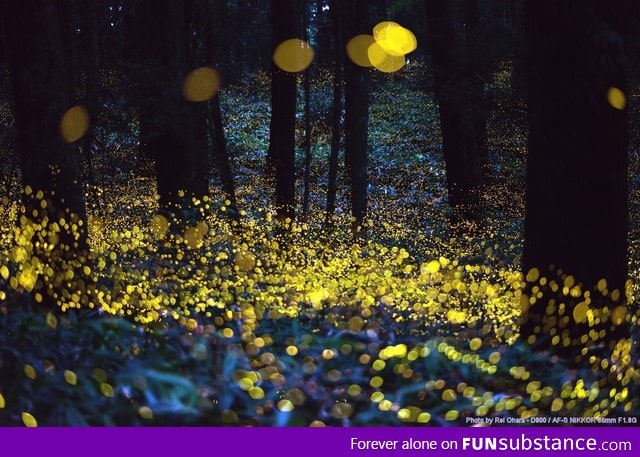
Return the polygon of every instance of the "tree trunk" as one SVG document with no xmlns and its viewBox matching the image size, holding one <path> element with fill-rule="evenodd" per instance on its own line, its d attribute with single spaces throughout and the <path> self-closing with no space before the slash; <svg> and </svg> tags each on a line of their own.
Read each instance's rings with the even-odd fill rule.
<svg viewBox="0 0 640 457">
<path fill-rule="evenodd" d="M 329 167 L 326 214 L 326 224 L 329 228 L 333 226 L 333 217 L 335 212 L 339 158 L 341 138 L 342 98 L 342 65 L 344 48 L 342 38 L 341 16 L 338 10 L 338 0 L 332 0 L 330 4 L 330 9 L 334 42 L 334 66 L 333 99 L 331 117 L 332 132 L 331 141 L 331 147 L 329 159 Z"/>
<path fill-rule="evenodd" d="M 63 57 L 67 79 L 64 83 L 68 86 L 67 90 L 72 98 L 75 98 L 76 93 L 79 93 L 78 87 L 78 83 L 81 79 L 80 77 L 78 51 L 79 40 L 76 38 L 74 18 L 74 11 L 76 8 L 76 4 L 75 0 L 59 0 L 57 3 L 57 10 L 60 29 L 61 44 L 60 51 Z"/>
<path fill-rule="evenodd" d="M 219 96 L 221 95 L 217 94 L 208 104 L 210 133 L 212 142 L 212 151 L 215 165 L 218 171 L 225 197 L 230 203 L 228 207 L 228 213 L 234 221 L 239 222 L 239 213 L 236 196 L 234 179 L 229 154 L 227 149 Z M 230 63 L 225 61 L 225 56 L 229 55 L 228 41 L 223 36 L 221 27 L 226 25 L 228 13 L 226 0 L 210 0 L 208 7 L 206 31 L 207 38 L 205 48 L 205 52 L 208 60 L 215 62 L 217 67 L 224 66 Z"/>
<path fill-rule="evenodd" d="M 327 1 L 323 0 L 315 0 L 313 7 L 315 10 L 315 20 L 311 26 L 316 31 L 312 36 L 313 43 L 311 43 L 315 51 L 314 66 L 321 68 L 326 68 L 331 65 L 332 55 L 332 43 L 333 39 L 332 32 L 331 21 L 330 17 L 332 13 L 329 7 L 329 11 L 323 10 L 323 6 L 331 4 L 331 0 Z"/>
<path fill-rule="evenodd" d="M 7 54 L 8 50 L 6 32 L 6 23 L 5 25 L 6 20 L 5 15 L 0 15 L 0 63 L 5 64 L 7 60 Z"/>
<path fill-rule="evenodd" d="M 54 287 L 46 288 L 46 295 L 59 305 L 63 300 L 59 292 L 63 282 L 62 274 L 69 269 L 76 269 L 86 261 L 87 249 L 86 217 L 83 187 L 79 167 L 77 145 L 64 142 L 59 130 L 61 118 L 71 104 L 72 98 L 69 89 L 64 58 L 60 58 L 61 46 L 61 29 L 56 3 L 45 0 L 27 0 L 6 5 L 3 13 L 6 27 L 15 124 L 18 132 L 18 148 L 20 155 L 23 186 L 32 190 L 24 193 L 25 219 L 41 226 L 31 239 L 33 250 L 32 255 L 53 268 L 53 277 L 42 276 L 40 280 Z M 42 229 L 47 233 L 43 240 L 37 240 Z M 47 244 L 52 244 L 54 249 L 47 249 Z M 59 228 L 57 235 L 54 226 Z"/>
<path fill-rule="evenodd" d="M 201 116 L 200 124 L 196 115 L 197 107 L 183 99 L 181 89 L 187 63 L 187 27 L 183 2 L 176 0 L 141 0 L 132 11 L 135 44 L 141 65 L 137 73 L 137 86 L 140 97 L 141 146 L 155 161 L 159 206 L 179 223 L 198 218 L 199 214 L 193 206 L 193 200 L 208 194 L 208 177 L 207 152 L 200 141 L 206 133 L 205 117 Z"/>
<path fill-rule="evenodd" d="M 462 233 L 467 232 L 464 227 L 477 225 L 482 213 L 481 202 L 483 161 L 486 161 L 486 120 L 481 111 L 483 86 L 479 80 L 470 61 L 466 47 L 468 31 L 463 27 L 461 18 L 464 6 L 473 6 L 473 3 L 464 5 L 459 1 L 437 0 L 425 0 L 434 71 L 434 90 L 439 109 L 449 202 L 454 211 L 452 225 L 454 229 L 463 228 Z M 473 19 L 477 22 L 477 16 L 471 13 L 467 19 Z"/>
<path fill-rule="evenodd" d="M 531 342 L 542 336 L 560 338 L 560 347 L 578 350 L 585 345 L 584 334 L 591 343 L 615 344 L 617 338 L 627 336 L 626 325 L 618 319 L 624 310 L 627 273 L 628 192 L 627 179 L 628 151 L 628 115 L 621 96 L 617 108 L 609 104 L 608 97 L 612 87 L 628 95 L 624 64 L 624 49 L 620 26 L 625 16 L 623 2 L 576 1 L 526 0 L 525 5 L 526 36 L 528 49 L 529 147 L 527 173 L 525 236 L 523 267 L 529 283 L 523 305 L 526 319 L 521 334 Z M 581 292 L 591 291 L 590 298 L 580 293 L 572 295 L 574 281 L 582 284 Z M 539 282 L 542 277 L 559 284 L 557 292 Z M 594 286 L 605 293 L 593 291 Z M 607 332 L 603 341 L 601 331 Z"/>
<path fill-rule="evenodd" d="M 234 220 L 239 221 L 239 214 L 235 190 L 234 179 L 228 152 L 226 146 L 226 142 L 221 111 L 220 107 L 219 96 L 216 96 L 211 102 L 210 108 L 211 118 L 211 128 L 213 143 L 213 149 L 214 161 L 219 173 L 223 189 L 226 198 L 230 203 L 228 212 Z"/>
<path fill-rule="evenodd" d="M 369 107 L 369 70 L 356 65 L 349 58 L 344 58 L 345 92 L 345 160 L 347 180 L 349 184 L 354 234 L 364 234 L 364 224 L 367 214 L 367 193 L 368 177 L 367 173 L 368 159 L 368 129 Z M 358 34 L 370 33 L 371 28 L 370 23 L 369 2 L 362 0 L 340 2 L 344 28 L 343 42 Z"/>
<path fill-rule="evenodd" d="M 312 157 L 311 150 L 311 110 L 310 106 L 311 102 L 311 67 L 305 70 L 303 78 L 304 78 L 303 86 L 304 94 L 304 152 L 305 156 L 304 171 L 303 217 L 307 217 L 310 197 L 310 181 Z M 303 4 L 302 18 L 303 38 L 306 42 L 309 42 L 309 1 L 305 0 Z"/>
<path fill-rule="evenodd" d="M 277 215 L 280 221 L 293 220 L 295 215 L 295 124 L 296 102 L 296 74 L 284 72 L 272 63 L 272 106 L 270 130 L 270 139 L 268 155 L 268 168 L 275 169 L 275 195 Z M 284 40 L 294 37 L 296 32 L 295 0 L 273 0 L 271 4 L 272 38 L 273 51 Z"/>
<path fill-rule="evenodd" d="M 487 136 L 487 114 L 485 104 L 485 84 L 483 79 L 479 75 L 481 70 L 475 62 L 474 53 L 487 53 L 482 49 L 483 45 L 477 35 L 478 30 L 480 26 L 480 0 L 464 0 L 465 38 L 465 46 L 464 53 L 466 62 L 467 70 L 470 76 L 470 96 L 469 100 L 472 105 L 473 128 L 475 133 L 476 145 L 481 176 L 480 181 L 481 191 L 482 193 L 482 187 L 489 172 Z"/>
</svg>

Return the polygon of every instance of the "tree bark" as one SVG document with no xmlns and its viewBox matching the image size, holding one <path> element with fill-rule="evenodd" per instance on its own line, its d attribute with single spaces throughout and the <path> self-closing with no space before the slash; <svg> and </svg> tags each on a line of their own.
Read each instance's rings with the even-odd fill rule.
<svg viewBox="0 0 640 457">
<path fill-rule="evenodd" d="M 342 82 L 343 76 L 342 71 L 344 47 L 342 37 L 341 15 L 339 11 L 338 0 L 332 0 L 330 4 L 330 12 L 331 16 L 334 53 L 334 64 L 333 97 L 331 116 L 332 133 L 331 136 L 331 147 L 329 159 L 328 187 L 327 194 L 326 219 L 326 225 L 331 228 L 333 225 L 333 217 L 335 213 L 336 202 L 339 158 L 342 126 L 341 122 L 342 114 Z"/>
<path fill-rule="evenodd" d="M 32 255 L 53 268 L 53 277 L 43 273 L 39 281 L 44 284 L 46 304 L 62 303 L 61 290 L 65 282 L 62 276 L 68 269 L 75 270 L 86 261 L 88 248 L 87 244 L 86 217 L 83 186 L 80 171 L 77 145 L 66 143 L 59 132 L 61 117 L 71 105 L 72 99 L 67 81 L 66 64 L 61 57 L 61 30 L 56 3 L 45 0 L 26 0 L 5 5 L 3 13 L 7 30 L 8 55 L 13 101 L 13 112 L 18 135 L 17 145 L 19 150 L 23 185 L 27 190 L 24 195 L 25 218 L 20 218 L 19 225 L 37 224 L 31 243 L 33 248 Z"/>
<path fill-rule="evenodd" d="M 525 236 L 523 267 L 529 283 L 523 303 L 526 320 L 520 332 L 529 341 L 556 335 L 560 337 L 560 346 L 570 349 L 585 346 L 580 338 L 595 329 L 596 338 L 588 341 L 615 344 L 617 338 L 627 336 L 626 324 L 616 325 L 608 310 L 619 312 L 623 306 L 627 276 L 628 187 L 627 183 L 628 145 L 627 108 L 620 105 L 618 110 L 607 101 L 612 87 L 628 95 L 624 61 L 624 44 L 620 27 L 624 19 L 624 1 L 603 3 L 594 0 L 580 1 L 525 0 L 526 39 L 528 51 L 529 147 L 527 169 Z M 566 294 L 566 285 L 570 290 L 574 281 L 592 296 Z M 538 276 L 560 284 L 557 293 L 539 283 Z M 593 290 L 602 278 L 606 280 L 605 295 Z M 587 322 L 585 305 L 596 316 L 596 322 Z M 567 306 L 564 314 L 558 310 L 560 302 Z M 602 329 L 607 333 L 603 340 L 599 334 Z"/>
<path fill-rule="evenodd" d="M 293 221 L 295 216 L 295 124 L 296 102 L 296 78 L 295 74 L 282 71 L 272 62 L 272 82 L 271 86 L 272 106 L 270 130 L 270 138 L 267 168 L 275 170 L 275 195 L 277 215 L 280 221 Z M 284 40 L 294 37 L 296 32 L 295 0 L 273 0 L 271 4 L 272 38 L 272 46 L 273 50 Z"/>
<path fill-rule="evenodd" d="M 212 151 L 215 165 L 218 171 L 225 196 L 230 203 L 228 213 L 234 221 L 239 222 L 239 213 L 236 196 L 234 178 L 229 153 L 227 148 L 219 95 L 217 94 L 208 104 L 210 133 L 212 142 Z M 210 0 L 208 6 L 206 33 L 207 38 L 205 48 L 207 59 L 216 63 L 217 68 L 231 62 L 225 62 L 225 56 L 229 55 L 228 42 L 222 35 L 220 27 L 224 25 L 228 17 L 228 13 L 226 0 Z M 222 7 L 222 11 L 218 10 L 217 6 Z"/>
<path fill-rule="evenodd" d="M 135 42 L 131 45 L 137 47 L 133 54 L 138 56 L 137 89 L 141 98 L 140 107 L 141 147 L 147 152 L 143 154 L 154 158 L 160 207 L 179 223 L 200 217 L 193 205 L 193 200 L 208 194 L 208 177 L 207 152 L 201 141 L 206 132 L 206 117 L 196 115 L 198 107 L 184 100 L 181 90 L 187 64 L 188 40 L 186 33 L 189 28 L 186 22 L 183 2 L 176 0 L 141 0 L 131 12 Z"/>
<path fill-rule="evenodd" d="M 461 17 L 466 6 L 468 12 L 467 19 L 470 28 L 477 24 L 477 14 L 472 14 L 475 3 L 443 0 L 425 0 L 434 71 L 434 90 L 439 109 L 449 202 L 455 212 L 452 222 L 453 229 L 462 228 L 462 233 L 467 232 L 463 227 L 477 225 L 482 215 L 481 201 L 483 164 L 486 159 L 486 119 L 481 110 L 483 94 L 483 85 L 475 73 L 467 48 L 467 38 L 470 33 L 463 25 Z"/>
<path fill-rule="evenodd" d="M 234 220 L 239 221 L 239 214 L 236 196 L 234 179 L 228 152 L 226 146 L 226 142 L 220 105 L 219 96 L 216 96 L 211 102 L 210 108 L 211 116 L 211 129 L 213 141 L 213 149 L 214 161 L 219 173 L 222 185 L 226 198 L 230 202 L 229 209 L 229 213 Z"/>
<path fill-rule="evenodd" d="M 368 154 L 369 84 L 369 70 L 356 65 L 348 58 L 344 58 L 345 94 L 345 155 L 346 175 L 348 179 L 354 234 L 365 234 L 364 225 L 367 216 Z M 340 1 L 344 27 L 343 42 L 358 34 L 370 33 L 371 28 L 369 2 L 362 0 Z"/>
<path fill-rule="evenodd" d="M 305 159 L 304 168 L 304 177 L 303 210 L 303 217 L 306 217 L 308 213 L 310 196 L 310 181 L 312 157 L 311 150 L 311 94 L 311 68 L 307 68 L 304 72 L 303 80 L 304 102 L 304 143 L 303 141 Z M 309 0 L 304 0 L 303 5 L 302 17 L 303 39 L 309 43 Z"/>
<path fill-rule="evenodd" d="M 60 28 L 55 4 L 45 1 L 33 0 L 15 3 L 5 11 L 13 100 L 14 115 L 18 136 L 23 182 L 34 190 L 42 190 L 50 202 L 44 210 L 31 197 L 26 200 L 27 214 L 37 211 L 36 221 L 41 222 L 46 218 L 52 223 L 70 211 L 80 219 L 85 219 L 84 201 L 77 154 L 77 146 L 65 143 L 59 133 L 59 124 L 62 116 L 71 105 L 71 95 L 66 84 L 67 78 L 65 62 L 58 57 L 61 45 Z M 73 246 L 86 248 L 86 237 L 82 236 Z"/>
</svg>

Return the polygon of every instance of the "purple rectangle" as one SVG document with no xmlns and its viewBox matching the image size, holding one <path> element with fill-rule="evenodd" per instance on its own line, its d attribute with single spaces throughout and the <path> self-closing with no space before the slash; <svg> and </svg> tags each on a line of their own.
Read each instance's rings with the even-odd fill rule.
<svg viewBox="0 0 640 457">
<path fill-rule="evenodd" d="M 132 456 L 204 456 L 303 456 L 307 457 L 344 456 L 435 456 L 450 457 L 466 455 L 489 456 L 517 456 L 522 455 L 545 456 L 637 456 L 640 445 L 637 429 L 617 427 L 551 428 L 494 428 L 482 427 L 460 428 L 415 428 L 88 428 L 84 429 L 62 428 L 43 428 L 35 429 L 1 428 L 2 455 L 13 456 L 24 455 L 31 456 L 62 455 L 66 457 L 83 456 L 99 457 Z"/>
</svg>

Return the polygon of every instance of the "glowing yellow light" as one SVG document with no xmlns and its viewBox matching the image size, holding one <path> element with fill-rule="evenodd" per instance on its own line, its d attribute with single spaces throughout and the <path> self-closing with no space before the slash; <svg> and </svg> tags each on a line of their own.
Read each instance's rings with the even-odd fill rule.
<svg viewBox="0 0 640 457">
<path fill-rule="evenodd" d="M 602 293 L 606 288 L 607 290 L 607 281 L 604 277 L 597 282 L 597 290 Z"/>
<path fill-rule="evenodd" d="M 36 373 L 35 369 L 32 365 L 26 364 L 24 366 L 24 373 L 26 377 L 32 380 L 34 380 L 36 377 Z"/>
<path fill-rule="evenodd" d="M 240 271 L 248 272 L 254 269 L 256 265 L 256 259 L 254 255 L 250 252 L 246 251 L 240 251 L 236 253 L 234 258 L 234 262 Z"/>
<path fill-rule="evenodd" d="M 465 312 L 463 311 L 453 310 L 449 310 L 447 313 L 447 318 L 451 323 L 456 324 L 460 324 L 466 321 L 467 320 L 467 316 Z"/>
<path fill-rule="evenodd" d="M 185 326 L 189 331 L 195 331 L 198 325 L 196 320 L 192 318 L 191 318 L 187 320 Z"/>
<path fill-rule="evenodd" d="M 456 410 L 449 410 L 445 415 L 445 420 L 450 421 L 454 421 L 458 418 L 459 414 L 460 413 Z"/>
<path fill-rule="evenodd" d="M 627 104 L 627 99 L 623 91 L 618 88 L 614 87 L 610 87 L 607 95 L 608 101 L 611 106 L 616 109 L 621 110 L 625 109 Z"/>
<path fill-rule="evenodd" d="M 289 39 L 279 44 L 275 50 L 273 56 L 273 60 L 276 66 L 284 71 L 294 73 L 303 71 L 311 65 L 314 57 L 314 52 L 311 46 L 305 41 L 298 39 Z"/>
<path fill-rule="evenodd" d="M 156 214 L 151 221 L 150 226 L 151 231 L 153 235 L 156 240 L 160 240 L 164 239 L 168 230 L 169 226 L 169 221 L 162 215 Z"/>
<path fill-rule="evenodd" d="M 428 264 L 422 266 L 429 272 L 429 273 L 434 274 L 438 272 L 440 268 L 440 264 L 437 260 L 433 260 L 428 263 Z M 422 267 L 421 270 L 423 269 Z"/>
<path fill-rule="evenodd" d="M 47 326 L 52 329 L 55 329 L 57 325 L 58 321 L 56 316 L 51 313 L 48 313 L 46 317 Z"/>
<path fill-rule="evenodd" d="M 114 395 L 114 390 L 112 386 L 110 384 L 106 383 L 101 383 L 100 386 L 101 393 L 106 397 L 113 397 Z"/>
<path fill-rule="evenodd" d="M 611 316 L 611 322 L 615 325 L 619 325 L 625 322 L 627 313 L 626 307 L 622 305 L 621 305 L 619 306 L 618 306 L 612 311 Z"/>
<path fill-rule="evenodd" d="M 196 227 L 189 227 L 185 229 L 183 236 L 185 243 L 190 249 L 194 249 L 198 248 L 202 245 L 202 241 L 204 236 L 204 232 L 202 232 Z"/>
<path fill-rule="evenodd" d="M 253 387 L 253 381 L 250 379 L 245 377 L 245 378 L 240 379 L 238 382 L 239 387 L 243 390 L 248 391 Z"/>
<path fill-rule="evenodd" d="M 348 324 L 350 330 L 357 332 L 361 330 L 362 329 L 364 325 L 364 321 L 361 317 L 357 316 L 353 316 L 355 317 L 350 318 Z"/>
<path fill-rule="evenodd" d="M 68 143 L 72 143 L 82 138 L 88 131 L 90 123 L 89 115 L 87 109 L 81 105 L 76 105 L 65 112 L 61 119 L 59 128 L 60 130 L 60 134 L 64 141 Z"/>
<path fill-rule="evenodd" d="M 10 273 L 8 268 L 6 265 L 2 265 L 0 268 L 0 275 L 4 280 L 8 280 L 9 276 L 9 272 Z"/>
<path fill-rule="evenodd" d="M 494 352 L 490 354 L 489 358 L 489 362 L 493 364 L 498 364 L 501 359 L 501 354 L 498 352 Z"/>
<path fill-rule="evenodd" d="M 153 419 L 153 414 L 152 410 L 148 407 L 146 406 L 141 406 L 138 411 L 140 416 L 144 419 L 148 420 Z"/>
<path fill-rule="evenodd" d="M 334 352 L 330 349 L 324 349 L 322 352 L 322 356 L 325 360 L 329 360 L 333 358 L 335 356 Z"/>
<path fill-rule="evenodd" d="M 350 39 L 346 46 L 346 51 L 349 58 L 357 65 L 364 67 L 372 67 L 373 65 L 369 58 L 368 50 L 371 45 L 375 43 L 375 38 L 371 35 L 361 34 L 363 35 L 357 35 Z"/>
<path fill-rule="evenodd" d="M 216 70 L 209 67 L 201 67 L 192 71 L 185 77 L 183 85 L 183 95 L 186 100 L 194 102 L 201 102 L 209 100 L 215 96 L 220 87 L 221 79 L 219 74 Z"/>
<path fill-rule="evenodd" d="M 293 404 L 290 400 L 286 399 L 282 400 L 281 400 L 277 403 L 277 407 L 280 411 L 285 412 L 290 412 L 294 409 L 294 405 Z"/>
<path fill-rule="evenodd" d="M 336 403 L 331 409 L 331 413 L 333 417 L 341 419 L 350 417 L 353 413 L 353 408 L 350 404 L 346 403 Z"/>
<path fill-rule="evenodd" d="M 253 399 L 258 400 L 264 398 L 265 394 L 262 388 L 258 387 L 251 387 L 248 392 L 250 397 Z"/>
<path fill-rule="evenodd" d="M 368 48 L 368 57 L 374 67 L 381 72 L 390 73 L 398 71 L 404 66 L 406 60 L 404 56 L 395 56 L 388 53 L 376 42 Z"/>
<path fill-rule="evenodd" d="M 469 346 L 471 350 L 479 350 L 482 345 L 482 340 L 479 338 L 474 338 L 470 341 L 470 345 Z"/>
<path fill-rule="evenodd" d="M 21 417 L 23 424 L 27 427 L 37 427 L 37 422 L 34 416 L 27 412 L 22 412 Z"/>
<path fill-rule="evenodd" d="M 309 300 L 312 304 L 312 306 L 316 309 L 321 309 L 322 301 L 325 297 L 326 293 L 323 289 L 319 289 L 309 293 Z"/>
<path fill-rule="evenodd" d="M 3 395 L 1 393 L 0 396 L 0 409 L 6 408 L 5 407 L 5 400 Z"/>
<path fill-rule="evenodd" d="M 394 404 L 390 401 L 385 399 L 380 402 L 378 406 L 378 409 L 382 411 L 386 411 L 390 410 L 393 405 Z"/>
<path fill-rule="evenodd" d="M 531 283 L 532 283 L 538 280 L 540 276 L 540 272 L 537 268 L 534 268 L 530 269 L 526 276 L 526 280 Z"/>
<path fill-rule="evenodd" d="M 77 382 L 77 378 L 76 374 L 72 371 L 68 370 L 64 370 L 64 378 L 67 383 L 71 385 L 75 386 Z"/>
<path fill-rule="evenodd" d="M 360 395 L 362 391 L 362 389 L 359 385 L 353 384 L 348 387 L 347 391 L 350 396 L 355 396 L 353 397 Z"/>
<path fill-rule="evenodd" d="M 457 396 L 456 392 L 452 389 L 446 389 L 442 394 L 442 399 L 445 401 L 455 401 L 457 397 Z"/>
<path fill-rule="evenodd" d="M 589 311 L 589 307 L 587 303 L 583 301 L 583 302 L 578 303 L 573 310 L 573 317 L 576 323 L 581 323 L 586 321 L 587 317 L 587 312 Z"/>
<path fill-rule="evenodd" d="M 374 38 L 384 51 L 393 56 L 403 56 L 415 50 L 417 46 L 417 41 L 415 35 L 409 30 L 394 22 L 386 21 L 378 24 L 374 27 L 373 32 Z"/>
</svg>

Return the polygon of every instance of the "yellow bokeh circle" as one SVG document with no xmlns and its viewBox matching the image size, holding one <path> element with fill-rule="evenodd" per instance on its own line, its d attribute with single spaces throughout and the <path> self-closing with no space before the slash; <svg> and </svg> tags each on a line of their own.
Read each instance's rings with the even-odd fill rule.
<svg viewBox="0 0 640 457">
<path fill-rule="evenodd" d="M 414 34 L 409 30 L 394 22 L 386 21 L 378 24 L 374 27 L 373 32 L 374 38 L 384 51 L 393 56 L 403 56 L 415 50 L 417 46 L 417 40 Z"/>
<path fill-rule="evenodd" d="M 209 100 L 216 95 L 220 87 L 221 79 L 219 74 L 215 69 L 208 67 L 201 67 L 192 71 L 185 77 L 183 85 L 183 95 L 186 100 L 194 102 L 201 102 Z"/>
<path fill-rule="evenodd" d="M 610 87 L 608 91 L 608 95 L 607 96 L 609 104 L 614 108 L 620 110 L 624 110 L 627 104 L 627 100 L 625 95 L 623 91 L 616 87 Z"/>
<path fill-rule="evenodd" d="M 279 44 L 275 50 L 273 56 L 273 61 L 277 67 L 284 71 L 292 73 L 302 72 L 311 65 L 314 57 L 314 52 L 312 47 L 306 41 L 299 39 L 289 39 Z"/>
<path fill-rule="evenodd" d="M 156 214 L 151 221 L 150 225 L 150 229 L 153 235 L 156 240 L 160 240 L 164 239 L 166 235 L 169 228 L 169 222 L 166 217 L 160 214 Z"/>
<path fill-rule="evenodd" d="M 398 71 L 405 65 L 406 60 L 404 55 L 397 56 L 387 53 L 377 42 L 368 47 L 368 55 L 371 62 L 374 67 L 381 72 L 390 73 Z"/>
<path fill-rule="evenodd" d="M 375 38 L 371 35 L 361 34 L 350 39 L 346 46 L 346 51 L 348 56 L 352 62 L 359 66 L 366 67 L 372 67 L 373 65 L 369 58 L 368 51 L 369 47 L 375 43 Z"/>
<path fill-rule="evenodd" d="M 86 134 L 89 129 L 90 123 L 89 114 L 85 106 L 80 105 L 76 105 L 67 110 L 62 117 L 59 128 L 62 139 L 68 143 L 72 143 L 82 138 Z"/>
</svg>

